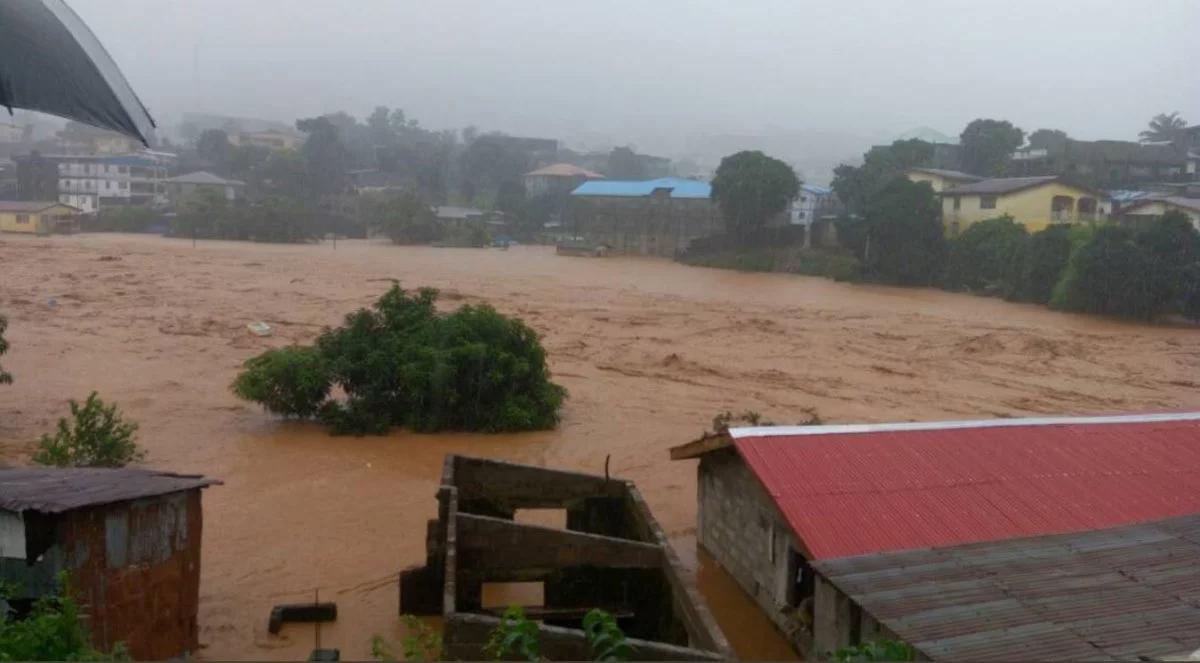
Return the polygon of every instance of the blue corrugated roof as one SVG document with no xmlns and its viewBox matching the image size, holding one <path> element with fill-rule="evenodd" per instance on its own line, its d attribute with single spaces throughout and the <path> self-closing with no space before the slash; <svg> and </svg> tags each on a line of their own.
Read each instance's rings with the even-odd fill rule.
<svg viewBox="0 0 1200 663">
<path fill-rule="evenodd" d="M 708 183 L 689 179 L 668 177 L 651 180 L 637 181 L 605 180 L 594 180 L 585 182 L 572 191 L 571 195 L 576 196 L 641 197 L 650 195 L 657 189 L 671 189 L 670 198 L 711 198 L 711 187 Z"/>
<path fill-rule="evenodd" d="M 800 189 L 815 195 L 828 195 L 831 193 L 831 189 L 814 185 L 806 184 L 802 184 Z"/>
</svg>

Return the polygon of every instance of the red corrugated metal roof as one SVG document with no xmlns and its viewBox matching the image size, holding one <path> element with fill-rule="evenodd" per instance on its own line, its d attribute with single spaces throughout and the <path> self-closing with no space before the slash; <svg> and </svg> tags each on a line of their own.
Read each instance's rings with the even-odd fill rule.
<svg viewBox="0 0 1200 663">
<path fill-rule="evenodd" d="M 737 449 L 777 504 L 811 558 L 819 559 L 1089 530 L 1190 514 L 1200 513 L 1200 422 L 1195 415 L 1182 415 L 1180 420 L 1087 419 L 1085 423 L 1050 423 L 1007 421 L 1001 426 L 961 423 L 921 430 L 902 424 L 899 430 L 877 427 L 828 427 L 733 430 Z"/>
</svg>

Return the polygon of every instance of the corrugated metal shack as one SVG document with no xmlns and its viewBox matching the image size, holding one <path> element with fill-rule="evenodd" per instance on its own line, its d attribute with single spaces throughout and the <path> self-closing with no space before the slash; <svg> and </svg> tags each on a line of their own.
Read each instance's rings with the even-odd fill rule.
<svg viewBox="0 0 1200 663">
<path fill-rule="evenodd" d="M 446 459 L 438 496 L 439 518 L 428 523 L 426 565 L 401 572 L 400 613 L 444 616 L 444 641 L 451 659 L 483 660 L 483 645 L 500 622 L 498 610 L 483 607 L 485 583 L 541 583 L 544 604 L 524 606 L 528 617 L 540 621 L 541 654 L 552 660 L 588 660 L 592 657 L 579 623 L 591 608 L 601 608 L 614 615 L 631 642 L 636 660 L 719 660 L 732 658 L 732 651 L 693 583 L 681 572 L 677 558 L 636 488 L 627 481 L 511 463 L 450 455 Z M 565 528 L 518 522 L 517 511 L 526 510 L 565 509 Z"/>
<path fill-rule="evenodd" d="M 762 608 L 799 651 L 812 659 L 867 640 L 904 637 L 891 631 L 888 611 L 878 615 L 850 599 L 823 573 L 841 559 L 875 555 L 938 554 L 960 546 L 1095 531 L 1200 513 L 1200 412 L 1142 415 L 732 429 L 673 449 L 672 459 L 699 458 L 697 540 Z M 958 614 L 916 603 L 908 607 L 932 630 L 953 631 Z M 962 573 L 952 565 L 925 569 L 931 582 L 953 583 Z M 951 653 L 932 647 L 925 655 L 965 660 L 976 656 L 970 649 Z M 1055 658 L 1057 644 L 1045 652 L 1027 651 L 1017 657 Z M 1183 562 L 1200 572 L 1200 561 L 1188 547 Z M 1085 591 L 1079 600 L 1090 601 L 1093 594 Z"/>
<path fill-rule="evenodd" d="M 196 652 L 198 645 L 197 611 L 198 607 L 202 521 L 200 489 L 220 482 L 195 475 L 184 475 L 140 469 L 89 469 L 26 468 L 0 470 L 0 578 L 22 590 L 19 598 L 34 598 L 56 591 L 57 574 L 67 570 L 73 590 L 87 615 L 89 627 L 95 646 L 107 650 L 121 641 L 135 659 L 164 659 Z"/>
</svg>

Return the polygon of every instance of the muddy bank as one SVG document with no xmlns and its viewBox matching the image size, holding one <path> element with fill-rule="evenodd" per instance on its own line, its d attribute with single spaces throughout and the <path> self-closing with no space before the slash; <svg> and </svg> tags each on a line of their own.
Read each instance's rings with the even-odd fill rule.
<svg viewBox="0 0 1200 663">
<path fill-rule="evenodd" d="M 204 658 L 301 658 L 313 646 L 311 627 L 286 627 L 281 638 L 266 635 L 269 605 L 311 597 L 314 587 L 339 604 L 339 622 L 322 629 L 322 640 L 350 657 L 365 657 L 372 634 L 398 638 L 396 571 L 423 558 L 424 522 L 434 514 L 433 492 L 444 454 L 452 451 L 599 472 L 610 453 L 613 474 L 635 480 L 686 559 L 694 559 L 695 464 L 669 462 L 666 449 L 696 435 L 718 410 L 753 408 L 782 423 L 801 408 L 815 407 L 827 421 L 872 421 L 1200 408 L 1200 333 L 1188 328 L 1149 327 L 1062 314 L 1035 307 L 942 292 L 840 284 L 821 279 L 693 268 L 655 259 L 562 257 L 534 246 L 499 250 L 404 248 L 358 241 L 303 247 L 177 241 L 152 237 L 87 235 L 49 238 L 0 237 L 0 310 L 10 317 L 11 352 L 0 361 L 17 379 L 0 392 L 0 462 L 23 463 L 38 434 L 50 430 L 69 397 L 82 398 L 94 388 L 138 420 L 151 466 L 211 474 L 226 484 L 206 493 L 201 622 Z M 307 341 L 353 308 L 373 301 L 391 281 L 443 288 L 449 303 L 484 301 L 521 316 L 544 336 L 555 378 L 572 392 L 560 430 L 519 436 L 395 435 L 382 438 L 330 438 L 313 426 L 278 422 L 232 397 L 227 388 L 243 360 L 268 347 Z M 759 656 L 778 655 L 761 624 L 740 622 L 731 607 L 741 598 L 713 570 L 694 561 L 733 642 L 760 643 Z M 244 330 L 255 319 L 270 322 L 276 336 L 259 339 Z"/>
</svg>

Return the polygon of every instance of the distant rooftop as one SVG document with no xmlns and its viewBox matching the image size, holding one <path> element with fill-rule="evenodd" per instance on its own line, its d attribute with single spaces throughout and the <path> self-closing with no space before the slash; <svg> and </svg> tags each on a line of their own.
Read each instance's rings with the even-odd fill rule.
<svg viewBox="0 0 1200 663">
<path fill-rule="evenodd" d="M 18 201 L 0 200 L 0 212 L 38 212 L 45 209 L 56 206 L 73 207 L 57 201 Z"/>
<path fill-rule="evenodd" d="M 986 179 L 983 177 L 959 171 L 945 169 L 917 167 L 909 170 L 935 175 L 947 179 L 956 180 L 964 182 L 976 182 Z"/>
<path fill-rule="evenodd" d="M 604 179 L 603 175 L 590 170 L 566 163 L 557 163 L 530 172 L 525 175 L 530 176 L 582 177 L 592 179 Z"/>
<path fill-rule="evenodd" d="M 195 171 L 189 173 L 170 178 L 164 181 L 176 183 L 203 185 L 232 186 L 243 186 L 246 184 L 239 180 L 233 180 L 222 178 L 216 175 L 206 171 Z"/>
<path fill-rule="evenodd" d="M 982 180 L 943 191 L 942 194 L 998 194 L 1006 194 L 1029 188 L 1040 186 L 1058 180 L 1058 176 L 1039 176 L 1033 177 L 996 178 Z"/>
<path fill-rule="evenodd" d="M 160 495 L 213 485 L 221 482 L 198 475 L 188 475 L 143 469 L 123 468 L 118 469 L 96 468 L 37 468 L 0 469 L 0 509 L 19 512 L 29 510 L 44 513 L 59 513 L 85 507 Z"/>
<path fill-rule="evenodd" d="M 670 197 L 680 199 L 706 199 L 711 197 L 711 185 L 705 182 L 680 178 L 667 177 L 658 179 L 637 181 L 613 180 L 597 180 L 585 182 L 571 192 L 572 196 L 589 197 L 641 197 L 650 196 L 655 190 L 666 189 L 670 191 Z"/>
</svg>

